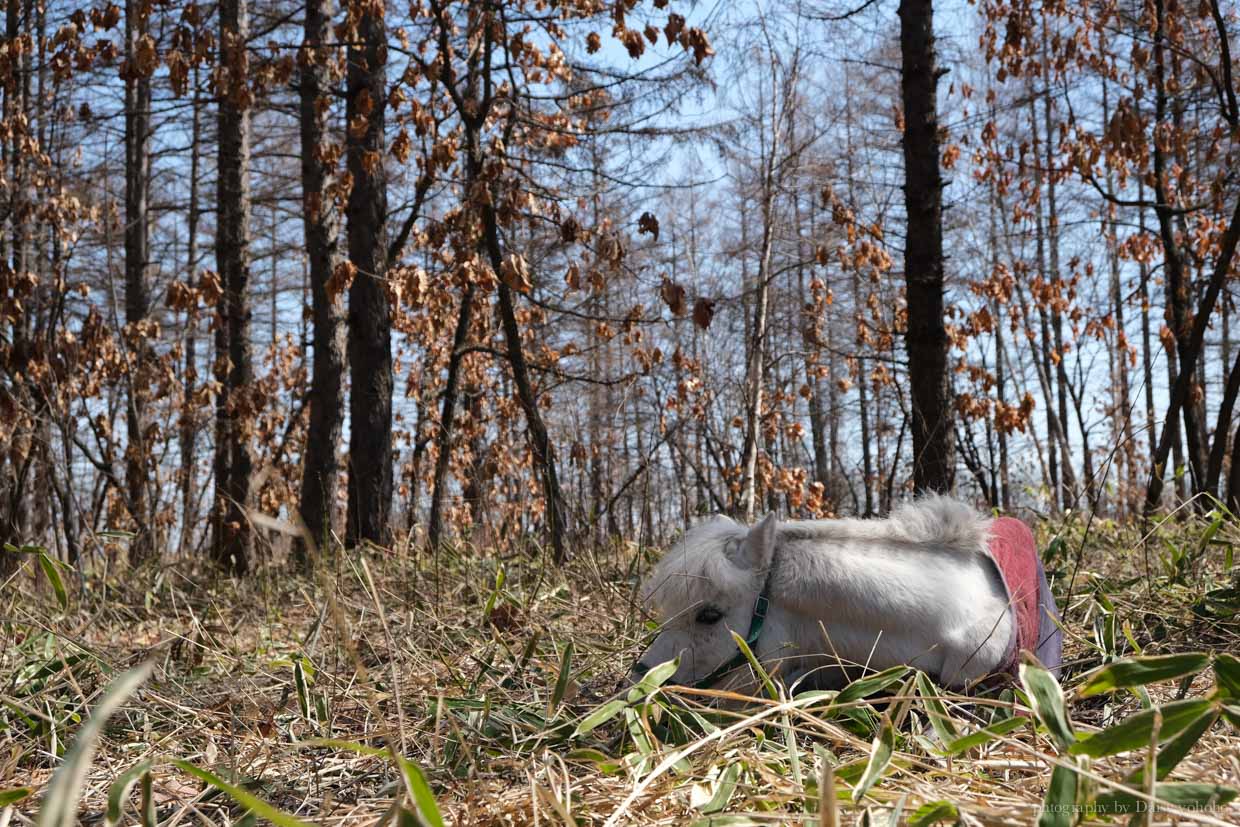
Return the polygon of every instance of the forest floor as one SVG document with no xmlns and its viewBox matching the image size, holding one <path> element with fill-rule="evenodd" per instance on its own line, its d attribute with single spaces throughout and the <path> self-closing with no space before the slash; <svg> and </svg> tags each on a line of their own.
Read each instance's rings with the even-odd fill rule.
<svg viewBox="0 0 1240 827">
<path fill-rule="evenodd" d="M 1058 689 L 1029 674 L 1031 689 L 986 700 L 943 694 L 910 672 L 886 674 L 844 697 L 821 693 L 754 702 L 744 711 L 714 711 L 709 693 L 650 686 L 630 696 L 622 678 L 649 633 L 633 604 L 634 586 L 654 553 L 629 547 L 578 556 L 562 570 L 525 557 L 495 558 L 473 548 L 432 559 L 401 554 L 333 555 L 311 579 L 273 565 L 242 581 L 207 576 L 189 563 L 84 580 L 65 571 L 66 595 L 58 595 L 32 553 L 23 574 L 0 594 L 0 825 L 33 823 L 51 807 L 74 809 L 83 823 L 216 824 L 269 820 L 281 824 L 564 824 L 1030 824 L 1116 821 L 1108 812 L 1146 811 L 1150 792 L 1166 802 L 1152 823 L 1240 824 L 1240 805 L 1228 801 L 1240 784 L 1240 685 L 1225 652 L 1240 652 L 1240 585 L 1230 549 L 1240 536 L 1237 525 L 1206 518 L 1166 525 L 1149 536 L 1101 522 L 1038 525 L 1068 629 L 1063 692 L 1067 722 L 1057 718 Z M 1134 688 L 1088 694 L 1084 687 L 1093 669 L 1140 652 L 1142 658 L 1105 674 Z M 128 669 L 153 664 L 140 688 L 108 690 Z M 1164 782 L 1156 788 L 1133 777 L 1155 753 Z M 97 732 L 86 723 L 89 711 L 117 708 Z M 1162 660 L 1152 656 L 1196 652 L 1209 656 Z M 1061 803 L 1056 815 L 1043 811 L 1046 800 Z M 870 702 L 878 683 L 887 700 Z"/>
</svg>

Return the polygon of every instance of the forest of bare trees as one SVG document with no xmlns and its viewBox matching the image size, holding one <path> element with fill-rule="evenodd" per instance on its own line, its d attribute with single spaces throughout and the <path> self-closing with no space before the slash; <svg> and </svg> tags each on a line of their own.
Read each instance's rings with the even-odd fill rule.
<svg viewBox="0 0 1240 827">
<path fill-rule="evenodd" d="M 313 548 L 341 544 L 417 549 L 454 541 L 510 547 L 535 539 L 558 561 L 589 544 L 664 539 L 699 514 L 877 515 L 914 492 L 949 489 L 998 509 L 1052 513 L 1083 509 L 1124 520 L 1177 509 L 1235 508 L 1240 494 L 1240 343 L 1233 339 L 1240 212 L 1240 116 L 1231 43 L 1240 18 L 1219 0 L 1055 2 L 717 4 L 414 0 L 411 4 L 149 0 L 84 4 L 8 0 L 0 67 L 3 96 L 0 167 L 0 541 L 46 547 L 72 565 L 199 556 L 241 574 L 274 555 L 308 562 Z"/>
</svg>

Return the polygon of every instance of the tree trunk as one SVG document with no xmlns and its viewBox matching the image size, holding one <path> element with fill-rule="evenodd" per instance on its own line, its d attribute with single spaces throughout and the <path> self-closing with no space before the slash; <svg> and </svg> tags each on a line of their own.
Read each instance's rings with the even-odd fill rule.
<svg viewBox="0 0 1240 827">
<path fill-rule="evenodd" d="M 1044 172 L 1047 198 L 1046 231 L 1049 260 L 1049 279 L 1058 293 L 1063 290 L 1060 262 L 1060 243 L 1055 164 L 1054 136 L 1056 128 L 1050 92 L 1049 62 L 1047 58 L 1047 27 L 1044 19 L 1042 28 L 1043 82 L 1042 98 L 1044 122 Z M 1055 376 L 1059 426 L 1063 439 L 1061 444 L 1062 478 L 1064 485 L 1063 502 L 1065 506 L 1077 499 L 1075 471 L 1072 465 L 1071 443 L 1068 437 L 1069 420 L 1068 409 L 1071 393 L 1066 363 L 1066 351 L 1063 338 L 1063 319 L 1058 304 L 1051 307 L 1051 320 L 1055 350 L 1058 357 L 1055 361 Z M 1092 460 L 1089 455 L 1088 438 L 1083 429 L 1082 422 L 1084 488 L 1091 504 L 1095 501 Z"/>
<path fill-rule="evenodd" d="M 1007 405 L 1006 353 L 1003 327 L 1005 322 L 1003 310 L 1005 306 L 996 299 L 992 299 L 991 306 L 995 329 L 995 368 L 997 401 L 1002 407 Z M 1008 449 L 1008 429 L 996 427 L 999 453 L 999 479 L 998 502 L 1004 512 L 1011 511 L 1009 458 Z M 999 247 L 996 214 L 996 198 L 994 185 L 992 181 L 989 187 L 988 210 L 988 244 L 991 250 L 991 267 L 992 275 L 999 267 Z"/>
<path fill-rule="evenodd" d="M 1119 255 L 1119 225 L 1113 214 L 1108 222 L 1108 255 L 1110 267 L 1110 289 L 1115 323 L 1116 337 L 1112 352 L 1114 364 L 1113 392 L 1119 393 L 1115 402 L 1113 439 L 1118 445 L 1117 452 L 1121 462 L 1118 508 L 1120 518 L 1135 512 L 1137 483 L 1136 444 L 1133 426 L 1134 407 L 1129 372 L 1131 365 L 1125 318 L 1126 307 Z M 1108 96 L 1109 85 L 1105 75 L 1102 79 L 1103 111 L 1104 123 L 1109 123 L 1111 117 Z M 1108 166 L 1106 177 L 1108 191 L 1113 189 L 1113 173 Z"/>
<path fill-rule="evenodd" d="M 468 340 L 473 308 L 474 284 L 467 284 L 463 293 L 447 369 L 447 376 L 443 396 L 439 428 L 436 437 L 437 456 L 433 474 L 433 485 L 427 536 L 428 545 L 433 552 L 438 549 L 442 541 L 442 517 L 443 501 L 446 493 L 447 473 L 450 461 L 462 356 L 462 350 Z"/>
<path fill-rule="evenodd" d="M 1186 466 L 1183 443 L 1183 427 L 1178 418 L 1171 425 L 1171 438 L 1172 442 L 1171 457 L 1172 463 L 1171 468 L 1174 480 L 1176 503 L 1186 502 L 1189 496 L 1186 481 L 1186 476 L 1182 471 Z M 1176 384 L 1178 377 L 1178 360 L 1175 347 L 1166 348 L 1167 357 L 1166 361 L 1168 377 L 1167 387 L 1171 388 Z"/>
<path fill-rule="evenodd" d="M 129 547 L 129 560 L 134 564 L 150 560 L 155 554 L 155 540 L 149 512 L 148 481 L 150 470 L 144 436 L 144 412 L 147 383 L 143 376 L 149 347 L 142 327 L 149 314 L 150 297 L 147 276 L 150 226 L 148 217 L 149 149 L 151 90 L 149 76 L 139 64 L 138 55 L 140 44 L 146 36 L 148 4 L 139 0 L 126 0 L 126 61 L 123 70 L 125 89 L 125 317 L 130 346 L 134 349 L 134 363 L 128 378 L 126 481 L 128 506 L 136 525 L 136 535 Z"/>
<path fill-rule="evenodd" d="M 758 270 L 755 285 L 755 299 L 750 332 L 748 337 L 749 349 L 747 355 L 745 433 L 742 455 L 741 510 L 746 521 L 753 521 L 757 504 L 756 489 L 757 463 L 764 378 L 764 360 L 769 296 L 769 274 L 774 236 L 774 171 L 778 142 L 776 138 L 764 163 L 763 178 L 763 202 L 762 206 L 763 226 Z M 774 134 L 778 136 L 778 124 L 774 124 Z"/>
<path fill-rule="evenodd" d="M 505 337 L 509 360 L 520 404 L 526 417 L 528 433 L 535 463 L 542 477 L 547 521 L 554 561 L 558 564 L 564 562 L 567 556 L 566 537 L 568 512 L 559 483 L 554 449 L 540 411 L 525 357 L 510 288 L 501 280 L 498 285 L 498 313 Z M 491 201 L 482 206 L 484 239 L 490 264 L 497 275 L 502 271 L 503 256 L 498 235 L 497 217 Z"/>
<path fill-rule="evenodd" d="M 1203 349 L 1205 331 L 1223 284 L 1230 270 L 1240 235 L 1240 199 L 1221 240 L 1218 253 L 1209 283 L 1193 317 L 1191 332 L 1183 350 L 1188 361 L 1181 361 L 1177 378 L 1171 390 L 1169 404 L 1151 470 L 1144 511 L 1148 517 L 1157 506 L 1160 499 L 1164 482 L 1165 465 L 1171 448 L 1173 425 L 1189 395 L 1189 387 L 1196 368 L 1196 361 Z"/>
<path fill-rule="evenodd" d="M 867 364 L 863 354 L 865 345 L 860 336 L 864 303 L 862 299 L 859 274 L 854 266 L 852 274 L 852 281 L 855 319 L 854 323 L 858 333 L 854 341 L 857 355 L 858 373 L 857 379 L 861 436 L 862 462 L 862 480 L 864 507 L 863 517 L 872 517 L 875 513 L 875 506 L 873 494 L 876 476 L 874 467 L 871 428 L 871 415 L 868 395 Z"/>
<path fill-rule="evenodd" d="M 901 84 L 904 122 L 905 202 L 909 225 L 904 260 L 908 317 L 906 339 L 912 410 L 914 484 L 916 491 L 950 491 L 954 478 L 953 435 L 948 368 L 949 344 L 944 324 L 944 266 L 942 244 L 942 180 L 939 167 L 939 143 L 936 94 L 939 72 L 936 66 L 932 0 L 900 0 Z"/>
<path fill-rule="evenodd" d="M 1164 254 L 1170 328 L 1174 335 L 1179 363 L 1176 387 L 1183 378 L 1185 389 L 1183 398 L 1177 402 L 1173 395 L 1171 407 L 1183 416 L 1184 432 L 1188 462 L 1195 486 L 1199 488 L 1205 481 L 1204 439 L 1198 407 L 1193 398 L 1195 391 L 1200 392 L 1195 381 L 1200 342 L 1193 344 L 1195 321 L 1191 314 L 1191 279 L 1185 268 L 1184 256 L 1176 237 L 1175 216 L 1167 186 L 1167 159 L 1162 141 L 1154 140 L 1153 145 L 1155 208 Z M 1165 18 L 1164 0 L 1155 0 L 1156 28 L 1154 40 L 1155 86 L 1155 130 L 1160 129 L 1167 118 Z M 1151 497 L 1147 489 L 1147 512 Z M 1161 479 L 1157 486 L 1161 494 Z"/>
<path fill-rule="evenodd" d="M 1156 455 L 1157 447 L 1155 440 L 1156 430 L 1153 378 L 1153 352 L 1151 344 L 1151 324 L 1150 320 L 1151 300 L 1149 285 L 1151 274 L 1148 266 L 1143 259 L 1139 264 L 1140 283 L 1139 288 L 1142 305 L 1141 319 L 1142 378 L 1144 390 L 1144 402 L 1146 418 L 1146 430 L 1151 466 Z M 1144 236 L 1146 232 L 1145 217 L 1145 208 L 1141 206 L 1138 210 L 1138 227 L 1140 236 Z M 1144 183 L 1138 181 L 1138 200 L 1144 202 Z"/>
<path fill-rule="evenodd" d="M 1227 493 L 1227 507 L 1234 514 L 1240 514 L 1240 427 L 1239 425 L 1233 438 L 1231 460 L 1228 478 Z"/>
<path fill-rule="evenodd" d="M 343 372 L 345 359 L 344 316 L 341 294 L 329 292 L 328 283 L 342 261 L 338 247 L 340 223 L 334 197 L 327 192 L 335 173 L 321 162 L 318 151 L 327 144 L 328 107 L 320 107 L 321 101 L 331 95 L 330 50 L 321 45 L 332 40 L 330 17 L 326 0 L 307 0 L 304 22 L 304 47 L 300 55 L 300 128 L 304 234 L 311 286 L 313 361 L 308 403 L 309 416 L 299 508 L 300 515 L 308 531 L 319 544 L 328 542 L 335 528 L 332 518 L 339 472 L 338 453 L 341 439 L 344 398 Z M 303 565 L 309 562 L 304 541 L 300 539 L 293 545 L 294 557 Z"/>
<path fill-rule="evenodd" d="M 1044 302 L 1038 301 L 1037 305 L 1041 343 L 1040 359 L 1036 364 L 1040 384 L 1046 404 L 1048 451 L 1048 467 L 1053 511 L 1069 507 L 1074 497 L 1075 476 L 1071 460 L 1071 448 L 1067 438 L 1066 379 L 1062 366 L 1063 354 L 1060 318 L 1057 311 L 1049 312 Z M 1048 238 L 1047 223 L 1039 201 L 1034 208 L 1036 256 L 1039 275 L 1045 282 L 1055 284 L 1058 274 L 1058 259 L 1057 244 L 1054 238 Z M 1035 161 L 1035 184 L 1041 192 L 1044 177 L 1039 150 L 1039 130 L 1036 99 L 1030 98 L 1030 125 Z M 1029 318 L 1027 305 L 1025 317 Z"/>
<path fill-rule="evenodd" d="M 1239 354 L 1229 373 L 1222 402 L 1218 411 L 1213 443 L 1209 456 L 1205 483 L 1202 489 L 1212 496 L 1221 497 L 1223 492 L 1218 489 L 1230 430 L 1230 423 L 1237 396 L 1240 392 L 1240 354 Z"/>
<path fill-rule="evenodd" d="M 219 85 L 218 221 L 214 248 L 224 290 L 222 301 L 223 353 L 225 364 L 216 368 L 222 373 L 222 442 L 217 447 L 217 475 L 223 467 L 223 479 L 216 478 L 216 521 L 213 554 L 216 561 L 238 575 L 248 572 L 253 550 L 253 533 L 247 513 L 253 462 L 248 430 L 256 412 L 251 410 L 253 369 L 248 287 L 249 277 L 250 203 L 249 180 L 250 129 L 246 42 L 248 34 L 248 0 L 221 0 L 219 7 L 221 62 Z"/>
<path fill-rule="evenodd" d="M 197 374 L 197 344 L 198 320 L 194 312 L 187 310 L 185 350 L 182 378 L 182 405 L 180 429 L 182 528 L 181 549 L 184 553 L 191 548 L 191 540 L 197 519 L 196 510 L 196 485 L 195 460 L 198 422 L 193 398 Z M 192 283 L 196 280 L 199 253 L 198 246 L 199 196 L 201 117 L 198 67 L 194 68 L 194 93 L 191 131 L 189 197 L 187 221 L 186 279 Z"/>
<path fill-rule="evenodd" d="M 1114 438 L 1120 442 L 1119 454 L 1122 458 L 1122 493 L 1119 499 L 1124 515 L 1134 510 L 1134 494 L 1136 487 L 1135 439 L 1132 420 L 1134 412 L 1131 398 L 1130 365 L 1130 355 L 1125 322 L 1125 301 L 1121 277 L 1117 244 L 1117 224 L 1112 220 L 1109 243 L 1110 249 L 1112 302 L 1116 321 L 1116 338 L 1114 350 L 1116 380 L 1118 395 L 1115 414 L 1119 422 Z"/>
<path fill-rule="evenodd" d="M 349 259 L 357 269 L 349 293 L 348 342 L 352 389 L 350 399 L 350 465 L 346 543 L 352 547 L 364 541 L 387 546 L 391 537 L 389 522 L 393 483 L 392 452 L 392 395 L 391 310 L 386 289 L 386 254 L 384 238 L 387 209 L 386 177 L 383 162 L 384 124 L 386 101 L 386 34 L 382 3 L 370 3 L 358 19 L 355 43 L 348 50 L 347 98 L 347 166 L 353 182 L 346 209 Z"/>
</svg>

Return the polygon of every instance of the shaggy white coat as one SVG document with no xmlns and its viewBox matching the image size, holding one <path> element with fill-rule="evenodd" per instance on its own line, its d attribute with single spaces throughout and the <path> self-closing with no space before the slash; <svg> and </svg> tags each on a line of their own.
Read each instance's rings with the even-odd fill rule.
<svg viewBox="0 0 1240 827">
<path fill-rule="evenodd" d="M 638 669 L 681 657 L 673 682 L 690 686 L 733 657 L 737 650 L 728 630 L 747 636 L 754 603 L 769 575 L 770 610 L 754 654 L 788 683 L 835 689 L 858 676 L 861 666 L 875 671 L 903 663 L 922 669 L 948 687 L 960 688 L 992 672 L 1005 656 L 1014 631 L 1004 583 L 986 551 L 991 521 L 969 506 L 947 497 L 931 496 L 898 508 L 886 519 L 853 519 L 777 522 L 772 514 L 752 529 L 720 515 L 694 526 L 651 571 L 642 588 L 643 603 L 662 624 L 658 636 L 641 658 Z M 735 670 L 713 687 L 743 691 L 755 689 L 753 672 L 746 666 Z M 713 614 L 702 609 L 716 609 L 723 617 L 715 623 L 702 622 Z"/>
</svg>

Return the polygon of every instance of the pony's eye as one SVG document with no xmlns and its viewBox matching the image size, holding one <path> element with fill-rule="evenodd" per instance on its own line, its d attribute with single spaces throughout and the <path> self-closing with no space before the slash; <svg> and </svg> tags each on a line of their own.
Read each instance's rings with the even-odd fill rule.
<svg viewBox="0 0 1240 827">
<path fill-rule="evenodd" d="M 695 619 L 697 623 L 709 625 L 718 622 L 723 616 L 721 612 L 715 607 L 708 606 L 701 609 L 698 613 Z"/>
</svg>

